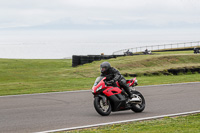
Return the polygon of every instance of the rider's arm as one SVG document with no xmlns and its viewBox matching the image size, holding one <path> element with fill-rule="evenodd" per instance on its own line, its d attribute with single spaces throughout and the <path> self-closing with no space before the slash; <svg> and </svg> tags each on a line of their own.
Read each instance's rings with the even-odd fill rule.
<svg viewBox="0 0 200 133">
<path fill-rule="evenodd" d="M 117 69 L 113 68 L 112 69 L 112 70 L 114 74 L 114 78 L 113 79 L 114 81 L 118 81 L 121 77 L 121 75 L 119 71 Z"/>
</svg>

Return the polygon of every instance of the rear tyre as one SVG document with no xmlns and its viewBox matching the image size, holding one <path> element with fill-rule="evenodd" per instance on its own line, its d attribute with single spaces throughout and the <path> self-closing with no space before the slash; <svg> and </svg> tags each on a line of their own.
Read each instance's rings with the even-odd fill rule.
<svg viewBox="0 0 200 133">
<path fill-rule="evenodd" d="M 103 103 L 103 101 L 101 97 L 95 97 L 94 102 L 94 106 L 96 110 L 100 115 L 104 116 L 108 116 L 111 112 L 111 105 L 109 100 L 108 99 L 106 103 Z"/>
<path fill-rule="evenodd" d="M 143 96 L 140 92 L 136 91 L 133 91 L 133 95 L 134 94 L 138 95 L 141 101 L 142 102 L 137 103 L 133 103 L 132 106 L 131 110 L 137 113 L 140 112 L 142 112 L 145 108 L 145 100 Z"/>
</svg>

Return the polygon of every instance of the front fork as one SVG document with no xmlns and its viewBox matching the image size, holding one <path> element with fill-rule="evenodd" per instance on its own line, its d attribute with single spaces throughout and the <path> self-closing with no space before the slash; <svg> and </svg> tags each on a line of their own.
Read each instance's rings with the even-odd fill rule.
<svg viewBox="0 0 200 133">
<path fill-rule="evenodd" d="M 95 96 L 96 97 L 101 97 L 104 105 L 107 105 L 107 97 L 103 95 L 100 94 Z"/>
</svg>

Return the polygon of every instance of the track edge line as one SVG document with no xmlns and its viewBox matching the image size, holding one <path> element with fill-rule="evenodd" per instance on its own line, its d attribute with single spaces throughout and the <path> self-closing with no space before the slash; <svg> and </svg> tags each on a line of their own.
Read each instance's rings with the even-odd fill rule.
<svg viewBox="0 0 200 133">
<path fill-rule="evenodd" d="M 163 115 L 150 117 L 142 118 L 134 119 L 119 121 L 111 122 L 96 124 L 90 125 L 80 126 L 76 127 L 66 128 L 51 130 L 46 131 L 36 132 L 34 133 L 49 133 L 63 131 L 75 130 L 80 129 L 89 128 L 101 126 L 116 124 L 131 122 L 138 121 L 151 120 L 158 119 L 166 117 L 180 116 L 184 115 L 193 114 L 200 113 L 200 110 L 195 111 L 185 112 L 173 114 Z"/>
</svg>

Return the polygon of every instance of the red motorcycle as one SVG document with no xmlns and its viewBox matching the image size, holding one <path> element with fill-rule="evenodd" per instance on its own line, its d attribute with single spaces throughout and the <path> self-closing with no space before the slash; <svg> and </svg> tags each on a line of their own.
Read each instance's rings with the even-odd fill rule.
<svg viewBox="0 0 200 133">
<path fill-rule="evenodd" d="M 92 92 L 94 96 L 94 106 L 96 110 L 100 115 L 105 116 L 109 115 L 111 112 L 112 110 L 112 112 L 124 110 L 130 110 L 130 109 L 135 112 L 142 112 L 145 108 L 145 100 L 142 94 L 139 92 L 135 90 L 135 86 L 138 86 L 136 78 L 129 80 L 127 80 L 127 83 L 131 89 L 130 91 L 134 96 L 133 101 L 132 99 L 130 100 L 127 93 L 125 92 L 123 88 L 121 88 L 118 82 L 116 82 L 117 86 L 117 87 L 112 86 L 107 83 L 106 81 L 106 77 L 103 77 L 101 76 L 97 78 L 94 85 L 92 89 Z"/>
</svg>

